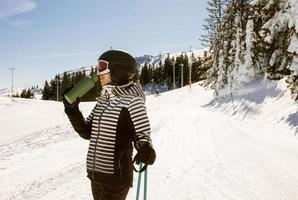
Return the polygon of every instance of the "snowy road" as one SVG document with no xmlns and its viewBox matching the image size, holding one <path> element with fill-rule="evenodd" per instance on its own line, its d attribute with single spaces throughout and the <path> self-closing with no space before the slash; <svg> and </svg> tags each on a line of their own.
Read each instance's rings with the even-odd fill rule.
<svg viewBox="0 0 298 200">
<path fill-rule="evenodd" d="M 153 128 L 158 130 L 154 139 L 159 157 L 158 161 L 151 171 L 152 186 L 151 190 L 155 192 L 152 199 L 250 199 L 298 199 L 298 146 L 297 140 L 285 127 L 261 120 L 248 119 L 244 120 L 230 116 L 211 108 L 205 107 L 206 101 L 202 95 L 191 95 L 186 93 L 180 96 L 176 95 L 170 104 L 165 102 L 170 100 L 160 101 L 161 106 L 158 112 L 152 112 Z M 167 119 L 158 122 L 157 119 Z M 190 96 L 184 99 L 183 95 Z M 156 185 L 153 183 L 163 183 Z"/>
<path fill-rule="evenodd" d="M 233 116 L 213 106 L 206 105 L 213 99 L 211 93 L 195 85 L 191 93 L 186 88 L 163 94 L 159 97 L 148 97 L 147 108 L 151 123 L 153 140 L 157 153 L 157 159 L 155 165 L 149 168 L 148 199 L 153 200 L 241 200 L 253 199 L 276 200 L 298 200 L 298 139 L 294 136 L 294 130 L 283 123 L 276 124 L 272 117 L 267 117 L 261 114 L 246 119 L 240 113 Z M 18 129 L 17 122 L 13 130 L 8 121 L 0 133 L 0 172 L 1 200 L 34 199 L 51 200 L 74 199 L 72 200 L 92 199 L 89 182 L 85 173 L 85 158 L 88 146 L 88 142 L 77 137 L 70 126 L 60 104 L 53 102 L 32 101 L 8 103 L 0 100 L 1 120 L 9 116 L 12 120 L 23 119 L 22 126 Z M 33 109 L 33 108 L 47 106 L 47 109 L 31 111 L 31 118 L 28 117 L 25 111 L 14 115 L 12 111 L 25 107 Z M 93 103 L 81 104 L 85 116 L 90 112 Z M 135 186 L 130 192 L 127 199 L 135 199 Z M 260 113 L 264 108 L 258 104 L 255 108 Z M 48 123 L 44 123 L 45 117 L 48 115 Z M 35 123 L 38 127 L 32 128 Z"/>
</svg>

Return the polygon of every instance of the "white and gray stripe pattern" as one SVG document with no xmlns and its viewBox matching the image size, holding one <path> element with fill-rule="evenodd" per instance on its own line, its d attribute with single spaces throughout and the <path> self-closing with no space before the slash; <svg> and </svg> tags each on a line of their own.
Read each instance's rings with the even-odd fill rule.
<svg viewBox="0 0 298 200">
<path fill-rule="evenodd" d="M 141 87 L 135 83 L 130 83 L 122 87 L 107 86 L 103 89 L 101 97 L 89 116 L 85 121 L 92 122 L 91 136 L 87 158 L 87 169 L 93 171 L 108 174 L 114 174 L 115 170 L 114 162 L 115 158 L 116 132 L 118 120 L 122 108 L 127 108 L 130 114 L 135 130 L 135 144 L 138 149 L 138 142 L 147 142 L 151 143 L 150 134 L 150 126 L 144 103 L 144 94 Z"/>
</svg>

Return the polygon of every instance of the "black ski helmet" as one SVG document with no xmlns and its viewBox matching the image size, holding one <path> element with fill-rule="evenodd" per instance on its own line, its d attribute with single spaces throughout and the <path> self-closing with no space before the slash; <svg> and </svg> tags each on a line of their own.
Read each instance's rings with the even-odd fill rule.
<svg viewBox="0 0 298 200">
<path fill-rule="evenodd" d="M 132 57 L 129 53 L 119 50 L 109 50 L 105 52 L 99 57 L 98 61 L 101 60 L 108 62 L 108 69 L 110 70 L 110 74 L 111 78 L 113 84 L 117 85 L 121 85 L 125 84 L 134 79 L 136 74 L 137 74 L 137 63 L 133 56 Z"/>
</svg>

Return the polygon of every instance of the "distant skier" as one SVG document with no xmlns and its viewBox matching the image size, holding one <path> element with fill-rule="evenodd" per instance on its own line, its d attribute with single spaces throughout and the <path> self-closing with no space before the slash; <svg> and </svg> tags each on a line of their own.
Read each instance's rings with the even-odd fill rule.
<svg viewBox="0 0 298 200">
<path fill-rule="evenodd" d="M 158 88 L 156 88 L 156 96 L 159 96 L 160 94 L 160 92 Z"/>
<path fill-rule="evenodd" d="M 132 154 L 133 150 L 132 141 L 137 151 L 134 161 L 138 162 L 142 162 L 146 165 L 153 165 L 156 156 L 150 136 L 151 129 L 148 117 L 145 108 L 145 96 L 139 83 L 132 80 L 136 79 L 137 64 L 134 58 L 129 54 L 123 51 L 115 50 L 109 50 L 102 54 L 98 60 L 98 69 L 97 74 L 99 75 L 101 84 L 103 87 L 100 98 L 87 119 L 85 120 L 78 107 L 79 99 L 74 103 L 70 104 L 64 100 L 65 111 L 74 129 L 82 138 L 90 140 L 89 148 L 87 156 L 87 174 L 91 181 L 92 192 L 94 200 L 125 200 L 133 181 L 133 167 Z"/>
</svg>

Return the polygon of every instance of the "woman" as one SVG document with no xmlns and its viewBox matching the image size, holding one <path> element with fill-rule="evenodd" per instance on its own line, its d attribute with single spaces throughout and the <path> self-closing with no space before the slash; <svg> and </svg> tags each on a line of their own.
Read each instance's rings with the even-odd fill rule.
<svg viewBox="0 0 298 200">
<path fill-rule="evenodd" d="M 145 97 L 140 84 L 135 82 L 137 71 L 137 64 L 134 58 L 129 54 L 123 51 L 117 50 L 109 50 L 101 55 L 98 60 L 98 67 L 97 74 L 100 78 L 100 81 L 103 88 L 100 98 L 86 121 L 78 108 L 79 100 L 72 104 L 67 103 L 67 101 L 63 101 L 65 106 L 65 111 L 74 129 L 82 138 L 90 140 L 89 148 L 87 156 L 87 175 L 91 181 L 92 194 L 95 200 L 125 200 L 130 187 L 132 187 L 133 173 L 133 163 L 132 159 L 133 143 L 137 151 L 134 161 L 138 162 L 142 162 L 146 165 L 152 165 L 155 160 L 155 152 L 153 148 L 150 136 L 150 126 L 144 103 Z"/>
</svg>

